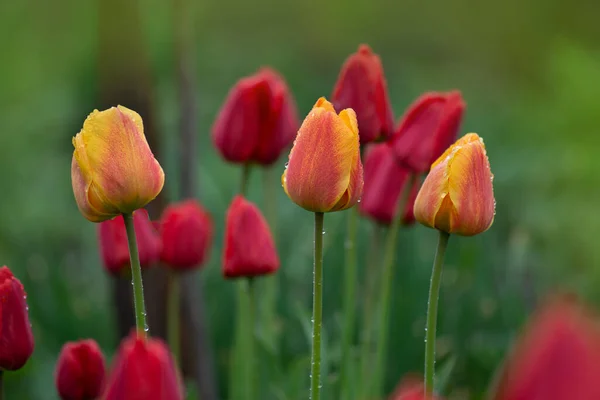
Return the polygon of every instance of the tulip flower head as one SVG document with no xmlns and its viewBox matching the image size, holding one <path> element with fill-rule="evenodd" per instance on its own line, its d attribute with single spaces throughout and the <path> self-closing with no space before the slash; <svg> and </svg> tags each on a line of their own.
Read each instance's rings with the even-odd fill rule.
<svg viewBox="0 0 600 400">
<path fill-rule="evenodd" d="M 130 258 L 127 235 L 123 216 L 119 216 L 114 219 L 102 222 L 98 226 L 98 233 L 100 252 L 104 267 L 110 274 L 117 275 L 130 272 Z M 152 266 L 159 258 L 161 250 L 161 242 L 160 237 L 149 218 L 146 210 L 141 209 L 133 212 L 133 218 L 141 266 L 143 268 Z"/>
<path fill-rule="evenodd" d="M 297 130 L 298 120 L 295 102 L 283 78 L 273 70 L 269 68 L 262 68 L 259 72 L 252 76 L 241 79 L 230 91 L 220 111 L 213 127 L 212 137 L 215 145 L 225 160 L 235 163 L 256 163 L 262 165 L 270 165 L 278 159 L 282 151 L 290 145 L 294 138 Z"/>
<path fill-rule="evenodd" d="M 210 248 L 213 228 L 210 216 L 196 200 L 188 200 L 178 203 L 169 205 L 163 213 L 160 223 L 160 232 L 162 243 L 161 260 L 169 267 L 179 270 L 187 270 L 199 267 L 205 262 Z"/>
<path fill-rule="evenodd" d="M 283 188 L 290 199 L 303 208 L 312 212 L 330 212 L 343 210 L 354 206 L 361 197 L 363 189 L 363 168 L 360 157 L 358 125 L 355 112 L 351 109 L 346 109 L 337 114 L 332 105 L 324 98 L 320 98 L 304 121 L 299 130 L 289 157 L 287 167 L 282 176 Z"/>
<path fill-rule="evenodd" d="M 598 378 L 600 371 L 600 332 L 597 318 L 574 299 L 560 298 L 546 303 L 533 317 L 503 365 L 495 385 L 495 391 L 489 398 L 493 400 L 533 400 L 537 399 L 558 400 L 595 400 L 600 398 L 600 385 Z"/>
<path fill-rule="evenodd" d="M 255 205 L 240 196 L 236 196 L 228 209 L 226 218 L 225 237 L 223 256 L 223 274 L 226 278 L 253 277 L 274 273 L 278 270 L 280 263 L 270 229 L 266 220 Z"/>
<path fill-rule="evenodd" d="M 390 147 L 384 143 L 373 145 L 367 149 L 364 165 L 364 173 L 365 181 L 363 194 L 358 210 L 364 215 L 368 216 L 378 222 L 387 225 L 391 224 L 395 216 L 397 202 L 401 193 L 410 182 L 412 172 L 398 164 Z M 406 207 L 401 217 L 404 226 L 415 222 L 413 209 L 414 204 L 419 188 L 419 182 L 415 181 L 410 191 Z"/>
<path fill-rule="evenodd" d="M 17 370 L 23 367 L 32 354 L 34 349 L 34 340 L 28 315 L 28 307 L 26 301 L 26 294 L 21 283 L 12 273 L 8 267 L 4 266 L 0 268 L 0 371 L 5 370 Z"/>
<path fill-rule="evenodd" d="M 345 61 L 332 94 L 332 102 L 337 110 L 351 108 L 356 112 L 360 134 L 360 141 L 363 145 L 367 143 L 390 137 L 393 132 L 393 113 L 387 90 L 387 85 L 381 61 L 378 55 L 374 53 L 368 45 L 359 45 L 358 51 L 352 55 Z"/>
<path fill-rule="evenodd" d="M 66 343 L 60 353 L 55 372 L 55 382 L 58 393 L 62 400 L 93 400 L 99 398 L 102 393 L 105 375 L 105 366 L 103 354 L 97 343 L 91 339 L 75 342 Z"/>
<path fill-rule="evenodd" d="M 468 236 L 476 235 L 485 231 L 492 225 L 495 212 L 495 203 L 492 183 L 493 177 L 483 141 L 477 134 L 471 133 L 464 136 L 451 146 L 433 164 L 415 200 L 414 211 L 415 217 L 420 223 L 447 233 Z"/>
<path fill-rule="evenodd" d="M 390 144 L 394 150 L 397 160 L 406 167 L 417 173 L 423 173 L 427 172 L 431 164 L 455 141 L 466 106 L 459 91 L 453 91 L 448 93 L 427 93 L 418 98 L 408 109 L 402 118 L 391 139 Z"/>
<path fill-rule="evenodd" d="M 146 339 L 140 334 L 133 332 L 130 336 L 124 339 L 113 362 L 103 400 L 183 400 L 184 396 L 178 372 L 169 350 L 161 340 L 150 338 Z"/>
<path fill-rule="evenodd" d="M 388 400 L 442 400 L 442 398 L 437 396 L 430 395 L 426 395 L 424 386 L 422 381 L 411 376 L 410 376 L 403 379 Z"/>
<path fill-rule="evenodd" d="M 164 174 L 160 165 L 153 155 L 144 136 L 142 120 L 138 113 L 121 106 L 117 106 L 101 112 L 94 110 L 86 119 L 82 129 L 73 139 L 74 151 L 71 169 L 72 184 L 75 197 L 80 212 L 90 221 L 99 222 L 107 220 L 124 213 L 130 213 L 145 206 L 159 194 L 164 184 Z"/>
</svg>

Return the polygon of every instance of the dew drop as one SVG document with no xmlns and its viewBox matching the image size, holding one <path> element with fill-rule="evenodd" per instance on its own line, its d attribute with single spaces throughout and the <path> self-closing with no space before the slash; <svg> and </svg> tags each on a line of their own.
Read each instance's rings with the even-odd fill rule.
<svg viewBox="0 0 600 400">
<path fill-rule="evenodd" d="M 284 167 L 286 168 L 284 169 L 287 169 L 289 164 L 289 162 L 286 162 Z"/>
</svg>

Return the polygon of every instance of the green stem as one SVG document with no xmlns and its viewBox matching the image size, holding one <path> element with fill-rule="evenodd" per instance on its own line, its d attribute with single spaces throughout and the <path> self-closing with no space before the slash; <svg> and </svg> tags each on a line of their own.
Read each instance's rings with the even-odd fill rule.
<svg viewBox="0 0 600 400">
<path fill-rule="evenodd" d="M 389 312 L 391 300 L 391 289 L 394 276 L 394 265 L 396 250 L 396 241 L 404 212 L 408 202 L 411 190 L 417 178 L 417 174 L 411 174 L 408 178 L 407 183 L 402 190 L 397 202 L 392 223 L 387 233 L 384 255 L 381 282 L 381 295 L 379 304 L 380 310 L 378 317 L 379 326 L 378 327 L 379 333 L 375 355 L 374 375 L 372 381 L 373 394 L 369 390 L 367 395 L 381 396 L 383 391 L 387 348 L 387 337 L 389 326 Z"/>
<path fill-rule="evenodd" d="M 243 164 L 242 169 L 242 173 L 240 183 L 240 189 L 239 194 L 243 195 L 241 196 L 246 196 L 248 188 L 251 169 L 251 165 L 246 163 L 247 164 Z"/>
<path fill-rule="evenodd" d="M 246 313 L 247 317 L 246 322 L 246 328 L 243 353 L 244 355 L 243 360 L 245 367 L 244 382 L 245 380 L 245 395 L 243 396 L 244 400 L 253 400 L 255 396 L 255 361 L 254 349 L 255 337 L 254 333 L 255 325 L 255 310 L 254 287 L 254 283 L 252 278 L 248 278 L 246 288 Z"/>
<path fill-rule="evenodd" d="M 381 281 L 381 261 L 380 257 L 382 237 L 384 230 L 383 226 L 375 222 L 373 225 L 372 237 L 367 260 L 368 265 L 365 274 L 366 287 L 365 288 L 361 338 L 361 355 L 360 359 L 361 365 L 361 398 L 367 395 L 366 391 L 372 379 L 370 372 L 373 367 L 374 345 L 373 336 L 377 326 L 375 317 L 377 310 L 378 303 L 375 298 L 377 293 L 376 289 Z"/>
<path fill-rule="evenodd" d="M 0 370 L 0 400 L 3 400 L 4 398 L 4 387 L 3 383 L 4 379 L 3 380 L 4 372 L 5 371 Z"/>
<path fill-rule="evenodd" d="M 439 231 L 439 238 L 431 278 L 428 302 L 427 319 L 425 345 L 425 393 L 433 393 L 434 387 L 435 347 L 436 337 L 437 314 L 439 294 L 443 267 L 444 258 L 449 238 L 449 234 L 445 232 Z"/>
<path fill-rule="evenodd" d="M 323 232 L 324 214 L 321 212 L 315 212 L 314 249 L 313 291 L 313 308 L 312 341 L 311 368 L 311 373 L 310 377 L 311 383 L 309 400 L 319 400 L 321 384 L 320 381 L 321 367 L 321 338 L 322 316 L 322 294 L 323 278 L 322 274 L 323 260 Z"/>
<path fill-rule="evenodd" d="M 179 275 L 174 271 L 168 271 L 168 290 L 167 294 L 168 296 L 168 306 L 167 310 L 168 322 L 168 329 L 167 336 L 169 345 L 177 366 L 181 362 L 180 345 L 180 282 Z"/>
<path fill-rule="evenodd" d="M 354 395 L 354 391 L 349 388 L 351 381 L 350 376 L 351 360 L 351 346 L 355 330 L 356 310 L 357 263 L 356 237 L 358 228 L 359 217 L 357 208 L 356 207 L 348 212 L 348 228 L 345 245 L 344 291 L 344 297 L 343 310 L 344 320 L 342 334 L 342 350 L 340 386 L 340 399 L 348 400 Z"/>
<path fill-rule="evenodd" d="M 133 290 L 134 294 L 134 305 L 136 317 L 136 326 L 138 333 L 143 335 L 145 337 L 149 330 L 146 320 L 146 314 L 144 300 L 142 277 L 141 268 L 133 218 L 133 214 L 123 214 L 128 241 L 129 248 Z"/>
</svg>

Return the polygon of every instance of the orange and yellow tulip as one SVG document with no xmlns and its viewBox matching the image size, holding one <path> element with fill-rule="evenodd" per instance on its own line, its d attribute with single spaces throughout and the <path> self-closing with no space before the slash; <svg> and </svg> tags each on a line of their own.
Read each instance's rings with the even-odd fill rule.
<svg viewBox="0 0 600 400">
<path fill-rule="evenodd" d="M 318 100 L 300 128 L 289 156 L 289 162 L 282 178 L 283 187 L 290 199 L 303 208 L 312 212 L 331 212 L 347 209 L 356 204 L 362 195 L 363 185 L 363 169 L 360 157 L 358 124 L 355 112 L 351 109 L 345 109 L 337 115 L 332 104 L 322 97 Z"/>
<path fill-rule="evenodd" d="M 461 138 L 444 152 L 433 164 L 415 200 L 414 211 L 416 220 L 425 225 L 447 233 L 468 236 L 476 235 L 485 231 L 492 225 L 495 212 L 495 204 L 492 181 L 493 177 L 483 141 L 476 133 L 470 133 Z"/>
<path fill-rule="evenodd" d="M 101 112 L 94 110 L 86 119 L 82 129 L 73 139 L 74 151 L 71 169 L 72 184 L 75 197 L 80 212 L 91 222 L 100 222 L 124 213 L 131 213 L 135 210 L 143 207 L 159 194 L 164 184 L 164 173 L 160 165 L 153 155 L 144 136 L 142 120 L 138 113 L 121 106 L 117 106 Z"/>
</svg>

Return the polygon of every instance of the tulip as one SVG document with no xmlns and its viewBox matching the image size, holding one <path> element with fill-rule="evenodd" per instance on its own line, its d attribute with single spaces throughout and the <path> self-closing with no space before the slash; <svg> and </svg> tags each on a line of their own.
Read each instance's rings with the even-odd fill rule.
<svg viewBox="0 0 600 400">
<path fill-rule="evenodd" d="M 412 377 L 408 377 L 403 379 L 395 390 L 393 394 L 389 398 L 389 400 L 442 400 L 442 397 L 432 396 L 426 396 L 424 387 L 423 382 Z"/>
<path fill-rule="evenodd" d="M 233 200 L 227 212 L 225 231 L 225 239 L 223 257 L 223 274 L 226 278 L 253 277 L 274 273 L 278 270 L 280 263 L 269 226 L 258 208 L 252 203 L 238 195 Z"/>
<path fill-rule="evenodd" d="M 146 339 L 140 334 L 133 333 L 123 340 L 114 359 L 103 400 L 182 400 L 184 396 L 178 372 L 169 350 L 161 340 L 150 338 Z"/>
<path fill-rule="evenodd" d="M 28 315 L 28 307 L 26 301 L 26 294 L 21 283 L 12 273 L 8 267 L 4 266 L 0 268 L 0 374 L 5 370 L 17 370 L 23 367 L 32 354 L 34 349 L 34 340 Z"/>
<path fill-rule="evenodd" d="M 89 339 L 76 342 L 65 343 L 61 351 L 58 360 L 55 372 L 55 382 L 59 395 L 62 400 L 92 400 L 101 397 L 105 375 L 105 366 L 103 354 L 96 341 Z"/>
<path fill-rule="evenodd" d="M 435 161 L 419 192 L 415 201 L 414 210 L 415 217 L 420 223 L 447 233 L 452 233 L 467 236 L 475 235 L 486 231 L 492 224 L 495 212 L 495 204 L 492 181 L 493 177 L 483 141 L 477 134 L 470 133 L 460 139 Z"/>
<path fill-rule="evenodd" d="M 82 129 L 73 139 L 74 150 L 71 173 L 74 194 L 80 212 L 90 221 L 99 222 L 111 219 L 120 214 L 128 214 L 143 207 L 159 194 L 164 184 L 164 174 L 160 165 L 154 157 L 144 136 L 142 120 L 138 113 L 121 106 L 117 106 L 101 112 L 94 110 L 86 119 Z"/>
<path fill-rule="evenodd" d="M 456 139 L 466 105 L 459 91 L 453 91 L 448 93 L 425 93 L 414 102 L 405 113 L 391 139 L 390 143 L 399 162 L 416 173 L 426 173 L 430 166 Z"/>
<path fill-rule="evenodd" d="M 399 197 L 405 186 L 409 184 L 411 171 L 399 165 L 396 160 L 390 147 L 386 144 L 377 144 L 368 149 L 364 164 L 364 192 L 358 209 L 361 213 L 372 218 L 378 222 L 389 226 L 394 218 Z M 402 215 L 402 224 L 406 225 L 414 223 L 413 207 L 419 188 L 419 183 L 415 182 L 410 190 L 408 201 Z"/>
<path fill-rule="evenodd" d="M 598 379 L 600 372 L 600 332 L 598 326 L 598 319 L 574 299 L 557 298 L 545 304 L 530 320 L 502 367 L 496 383 L 496 389 L 489 398 L 493 400 L 533 400 L 537 399 L 558 400 L 593 400 L 600 399 L 600 386 Z"/>
<path fill-rule="evenodd" d="M 202 265 L 207 258 L 210 248 L 213 228 L 210 216 L 196 200 L 188 200 L 183 202 L 170 205 L 164 210 L 160 223 L 160 232 L 162 243 L 161 260 L 171 268 L 179 270 L 188 270 Z"/>
<path fill-rule="evenodd" d="M 355 111 L 346 108 L 337 115 L 332 105 L 324 98 L 320 98 L 304 121 L 298 132 L 294 145 L 289 155 L 289 162 L 282 178 L 283 188 L 291 200 L 308 211 L 317 212 L 330 212 L 342 210 L 352 207 L 360 200 L 363 188 L 363 169 L 360 157 L 358 128 Z"/>
<path fill-rule="evenodd" d="M 294 138 L 297 130 L 298 122 L 295 102 L 283 78 L 271 68 L 262 68 L 259 72 L 252 76 L 241 79 L 230 91 L 220 111 L 213 127 L 212 135 L 213 141 L 223 158 L 230 162 L 243 164 L 252 163 L 267 165 L 274 163 L 279 157 L 282 151 L 290 145 Z"/>
<path fill-rule="evenodd" d="M 98 225 L 98 234 L 101 257 L 105 268 L 108 272 L 114 275 L 119 275 L 125 273 L 129 270 L 130 264 L 130 258 L 127 235 L 123 218 L 121 215 L 112 220 L 104 221 Z M 142 208 L 133 214 L 134 225 L 139 249 L 139 255 L 141 266 L 145 268 L 152 266 L 159 259 L 161 247 L 161 243 L 160 238 L 149 219 L 147 211 Z"/>
<path fill-rule="evenodd" d="M 368 45 L 359 45 L 358 51 L 352 55 L 345 61 L 332 94 L 332 102 L 337 110 L 351 108 L 356 112 L 360 134 L 360 143 L 364 144 L 382 139 L 385 140 L 393 134 L 393 113 L 387 91 L 387 85 L 381 61 L 378 55 L 374 53 Z"/>
</svg>

